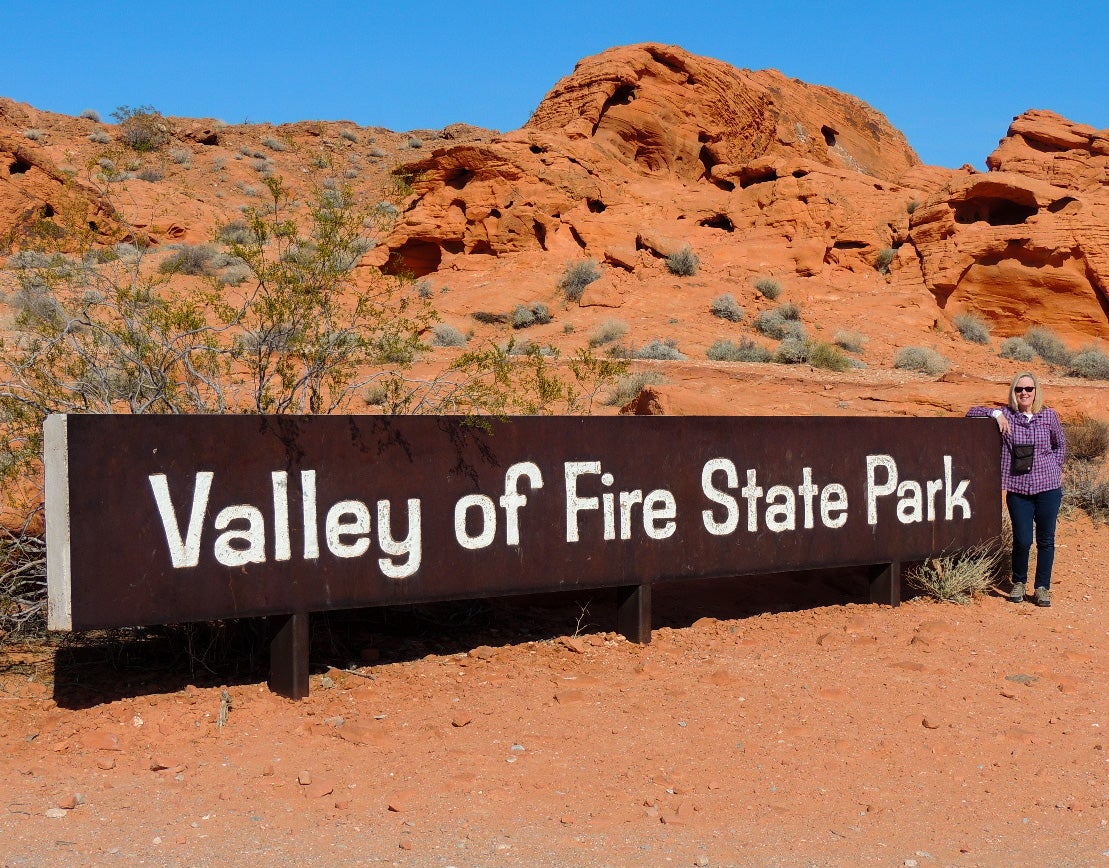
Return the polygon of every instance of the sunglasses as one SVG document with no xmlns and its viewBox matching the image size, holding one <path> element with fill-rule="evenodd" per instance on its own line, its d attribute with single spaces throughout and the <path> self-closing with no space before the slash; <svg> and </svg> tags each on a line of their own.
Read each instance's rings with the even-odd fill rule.
<svg viewBox="0 0 1109 868">
<path fill-rule="evenodd" d="M 1035 386 L 1017 386 L 1013 388 L 1015 393 L 1031 393 L 1035 392 Z"/>
</svg>

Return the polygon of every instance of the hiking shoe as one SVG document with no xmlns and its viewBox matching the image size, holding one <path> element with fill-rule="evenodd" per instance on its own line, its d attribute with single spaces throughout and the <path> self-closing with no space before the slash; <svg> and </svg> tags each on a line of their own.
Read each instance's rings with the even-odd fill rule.
<svg viewBox="0 0 1109 868">
<path fill-rule="evenodd" d="M 1022 603 L 1025 596 L 1025 583 L 1021 582 L 1015 582 L 1012 586 L 1009 597 L 1009 601 L 1015 603 Z"/>
<path fill-rule="evenodd" d="M 1051 607 L 1051 594 L 1050 589 L 1043 587 L 1036 587 L 1034 594 L 1034 602 L 1036 606 L 1043 607 Z"/>
</svg>

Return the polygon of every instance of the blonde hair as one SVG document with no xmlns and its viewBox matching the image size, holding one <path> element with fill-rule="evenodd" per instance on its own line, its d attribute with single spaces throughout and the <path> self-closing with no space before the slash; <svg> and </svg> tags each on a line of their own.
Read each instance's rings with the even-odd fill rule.
<svg viewBox="0 0 1109 868">
<path fill-rule="evenodd" d="M 1025 378 L 1031 379 L 1035 388 L 1031 410 L 1033 414 L 1037 413 L 1043 408 L 1044 402 L 1042 387 L 1037 377 L 1032 372 L 1023 372 L 1017 374 L 1012 381 L 1009 390 L 1009 406 L 1015 412 L 1021 412 L 1016 397 L 1015 388 L 1018 382 Z"/>
</svg>

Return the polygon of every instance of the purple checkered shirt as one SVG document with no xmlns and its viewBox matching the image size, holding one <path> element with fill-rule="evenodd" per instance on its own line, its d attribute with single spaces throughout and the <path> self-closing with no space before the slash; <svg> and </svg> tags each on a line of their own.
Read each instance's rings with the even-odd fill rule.
<svg viewBox="0 0 1109 868">
<path fill-rule="evenodd" d="M 1010 434 L 1002 439 L 1001 462 L 1002 489 L 1020 494 L 1031 495 L 1059 488 L 1062 484 L 1062 474 L 1067 448 L 1066 437 L 1060 421 L 1054 410 L 1045 407 L 1028 419 L 1023 413 L 1015 412 L 1008 406 L 997 408 L 974 406 L 967 412 L 968 417 L 990 417 L 995 408 L 1000 410 L 1010 423 Z M 1033 467 L 1029 473 L 1016 476 L 1011 475 L 1012 444 L 1035 444 Z"/>
</svg>

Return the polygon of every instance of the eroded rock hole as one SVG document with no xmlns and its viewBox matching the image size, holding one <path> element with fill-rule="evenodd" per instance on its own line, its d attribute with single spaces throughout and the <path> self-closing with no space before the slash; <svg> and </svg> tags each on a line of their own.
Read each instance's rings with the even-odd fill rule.
<svg viewBox="0 0 1109 868">
<path fill-rule="evenodd" d="M 462 190 L 466 185 L 474 176 L 474 172 L 468 169 L 460 167 L 448 173 L 444 180 L 446 184 L 455 189 Z"/>
<path fill-rule="evenodd" d="M 971 224 L 977 222 L 986 222 L 993 226 L 1020 225 L 1039 211 L 1035 205 L 1027 205 L 997 197 L 979 197 L 954 204 L 956 222 L 962 224 Z"/>
<path fill-rule="evenodd" d="M 706 227 L 718 229 L 730 232 L 735 232 L 735 227 L 733 221 L 725 214 L 717 214 L 710 217 L 705 218 L 699 221 L 699 225 Z"/>
<path fill-rule="evenodd" d="M 601 213 L 605 211 L 607 207 L 605 203 L 601 200 L 596 198 L 589 198 L 587 201 L 588 210 L 593 213 Z"/>
<path fill-rule="evenodd" d="M 9 174 L 11 175 L 24 174 L 32 168 L 32 164 L 28 161 L 20 157 L 15 157 L 9 166 Z"/>
<path fill-rule="evenodd" d="M 821 126 L 821 132 L 825 142 L 828 147 L 834 147 L 836 144 L 837 131 L 826 125 Z"/>
<path fill-rule="evenodd" d="M 442 251 L 439 245 L 433 242 L 416 239 L 411 239 L 391 252 L 381 271 L 391 275 L 407 275 L 417 278 L 425 276 L 437 270 L 442 260 Z"/>
<path fill-rule="evenodd" d="M 40 210 L 40 216 L 45 219 L 52 218 L 56 213 L 54 208 L 49 203 L 45 203 Z"/>
</svg>

